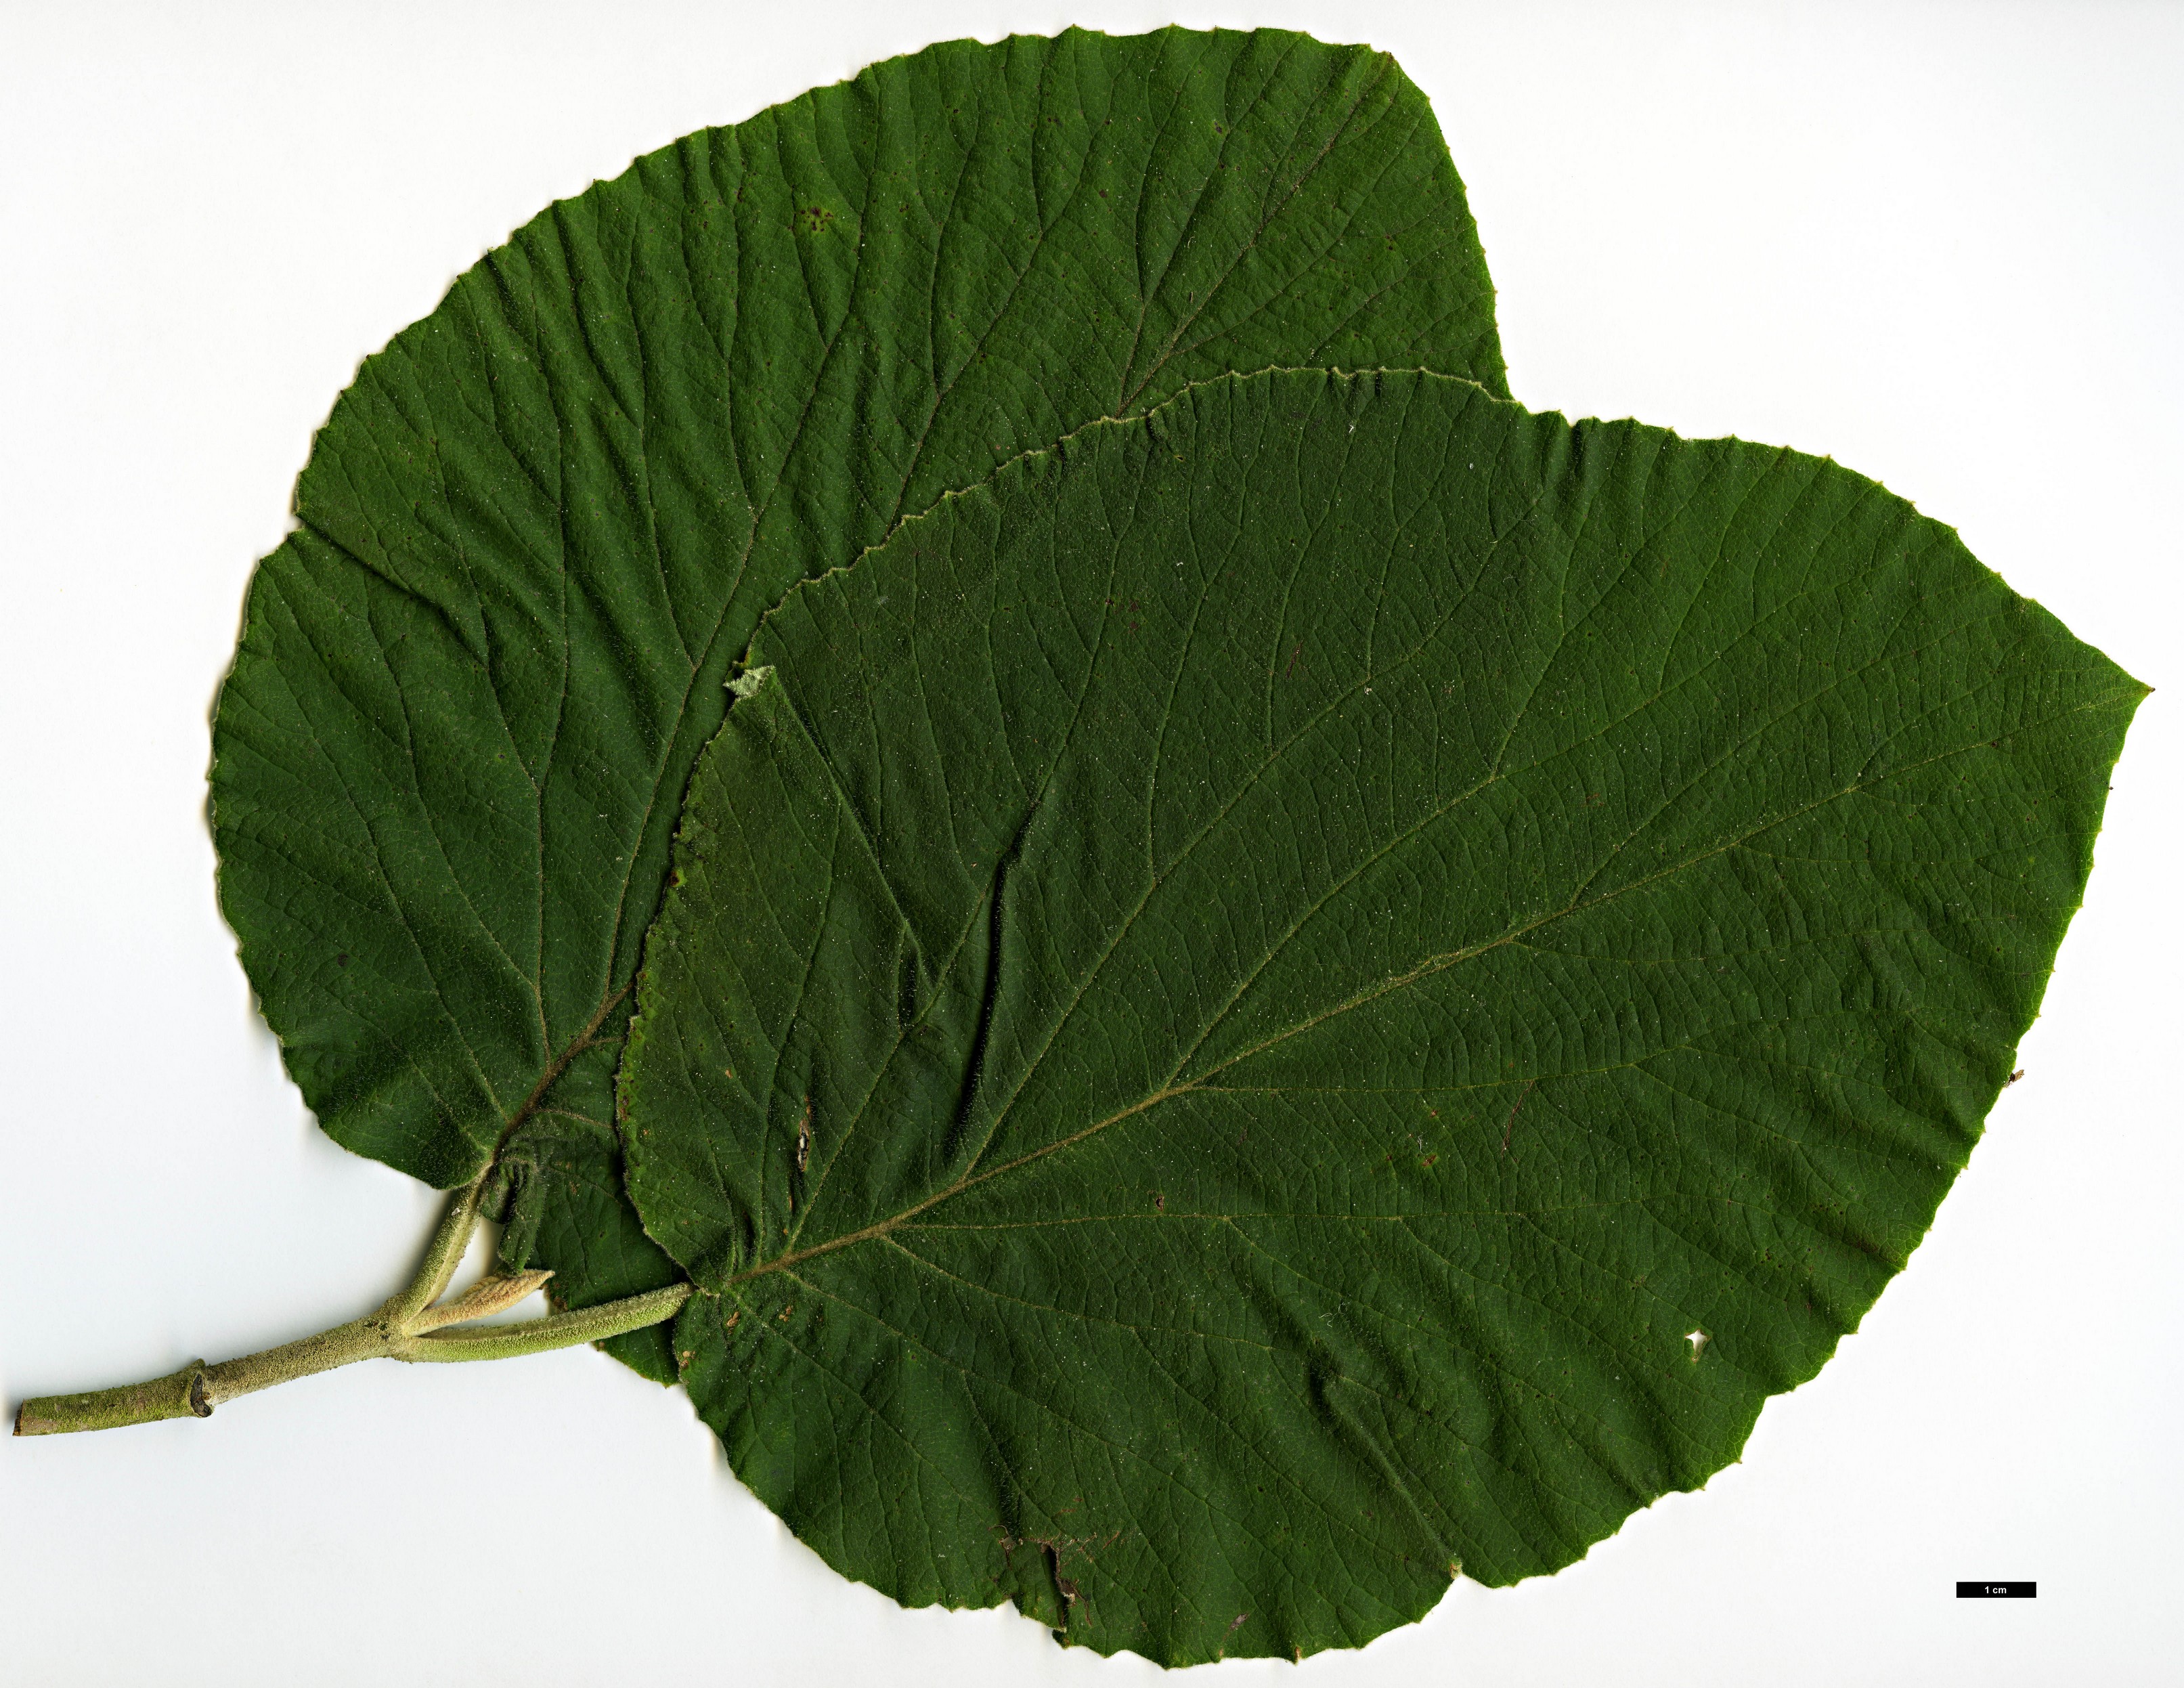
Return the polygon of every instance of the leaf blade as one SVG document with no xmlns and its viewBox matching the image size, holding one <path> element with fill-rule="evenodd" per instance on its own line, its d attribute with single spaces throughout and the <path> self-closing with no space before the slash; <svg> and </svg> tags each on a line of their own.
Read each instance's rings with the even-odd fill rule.
<svg viewBox="0 0 2184 1688">
<path fill-rule="evenodd" d="M 298 532 L 260 565 L 215 721 L 212 811 L 224 910 L 292 1076 L 337 1140 L 440 1185 L 460 1184 L 545 1111 L 607 1123 L 627 988 L 659 895 L 686 775 L 726 710 L 722 686 L 759 616 L 797 577 L 848 561 L 906 512 L 1106 410 L 1143 409 L 1186 381 L 1244 362 L 1424 361 L 1502 382 L 1484 257 L 1425 101 L 1386 57 L 1281 33 L 1070 34 L 943 45 L 667 148 L 537 219 L 457 282 L 440 307 L 366 363 L 320 433 L 298 487 Z M 560 1294 L 605 1300 L 577 1251 L 548 1257 Z M 523 1228 L 545 1248 L 589 1222 Z"/>
<path fill-rule="evenodd" d="M 744 1479 L 831 1563 L 911 1603 L 1017 1602 L 1087 1644 L 1173 1662 L 1356 1644 L 1429 1607 L 1458 1563 L 1490 1583 L 1557 1568 L 1658 1493 L 1696 1485 L 1736 1453 L 1764 1397 L 1812 1376 L 1909 1253 L 1977 1136 L 2081 892 L 2109 766 L 2142 688 L 1981 568 L 1948 532 L 1853 474 L 1791 453 L 1525 414 L 1459 382 L 1290 372 L 1195 387 L 1143 424 L 1097 426 L 911 524 L 856 565 L 790 593 L 752 648 L 773 671 L 701 763 L 623 1077 L 633 1194 L 651 1231 L 701 1285 L 677 1327 L 687 1381 Z"/>
</svg>

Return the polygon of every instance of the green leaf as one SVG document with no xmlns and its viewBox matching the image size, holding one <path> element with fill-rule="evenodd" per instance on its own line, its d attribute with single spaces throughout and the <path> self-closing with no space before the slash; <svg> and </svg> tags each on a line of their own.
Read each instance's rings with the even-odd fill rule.
<svg viewBox="0 0 2184 1688">
<path fill-rule="evenodd" d="M 1078 1642 L 1173 1663 L 1355 1645 L 1429 1609 L 1457 1570 L 1496 1585 L 1565 1566 L 1662 1492 L 1694 1488 L 1736 1456 L 1765 1397 L 1810 1379 L 1903 1263 L 1978 1137 L 2081 894 L 2112 762 L 2143 688 L 1971 559 L 1952 532 L 1855 473 L 1788 451 L 1535 414 L 1439 376 L 1284 372 L 1196 386 L 1145 421 L 1097 425 L 921 516 L 853 566 L 792 592 L 754 640 L 752 682 L 694 779 L 673 889 L 650 946 L 622 1082 L 632 1191 L 648 1226 L 699 1284 L 675 1332 L 685 1380 L 743 1479 L 830 1563 L 910 1604 L 1017 1602 Z"/>
<path fill-rule="evenodd" d="M 724 682 L 762 612 L 798 579 L 850 560 L 908 513 L 1099 416 L 1140 413 L 1196 378 L 1279 364 L 1418 365 L 1502 383 L 1485 267 L 1459 185 L 1425 100 L 1385 55 L 1288 34 L 1169 31 L 939 45 L 726 128 L 696 133 L 543 214 L 457 281 L 441 306 L 366 362 L 320 434 L 297 491 L 298 530 L 259 566 L 215 724 L 212 807 L 223 905 L 290 1070 L 325 1128 L 343 1144 L 442 1186 L 471 1178 L 505 1139 L 538 1122 L 544 1146 L 585 1144 L 563 1180 L 527 1174 L 534 1205 L 566 1184 L 611 1191 L 610 1092 L 640 943 L 656 908 L 688 772 L 725 714 Z M 633 1219 L 550 1218 L 533 1206 L 515 1230 L 577 1305 L 608 1298 L 587 1276 L 591 1251 L 644 1262 Z"/>
</svg>

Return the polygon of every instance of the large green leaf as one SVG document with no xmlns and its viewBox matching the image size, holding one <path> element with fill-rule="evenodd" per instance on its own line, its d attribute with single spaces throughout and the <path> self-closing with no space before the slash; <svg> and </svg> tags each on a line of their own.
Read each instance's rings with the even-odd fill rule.
<svg viewBox="0 0 2184 1688">
<path fill-rule="evenodd" d="M 2113 760 L 2143 688 L 1971 559 L 1953 533 L 1855 473 L 1792 452 L 1528 413 L 1462 381 L 1300 371 L 1210 382 L 1141 421 L 1097 425 L 911 522 L 853 567 L 793 591 L 759 631 L 742 701 L 699 767 L 621 1078 L 632 1193 L 649 1227 L 700 1285 L 675 1330 L 685 1379 L 743 1478 L 831 1563 L 909 1603 L 1020 1604 L 1078 1641 L 1172 1663 L 1357 1644 L 1430 1607 L 1457 1570 L 1496 1585 L 1564 1566 L 1661 1492 L 1695 1486 L 1737 1454 L 1765 1397 L 1811 1377 L 1908 1257 L 1980 1133 L 2081 893 Z"/>
<path fill-rule="evenodd" d="M 761 614 L 797 579 L 853 559 L 906 514 L 1097 417 L 1139 413 L 1197 377 L 1279 365 L 1422 365 L 1502 383 L 1490 285 L 1462 191 L 1426 103 L 1387 56 L 1289 34 L 1170 31 L 1119 40 L 1089 34 L 940 46 L 659 153 L 529 224 L 363 368 L 320 435 L 297 492 L 298 531 L 259 566 L 214 729 L 214 813 L 223 905 L 290 1070 L 328 1132 L 348 1146 L 443 1186 L 471 1178 L 514 1129 L 541 1124 L 502 1195 L 570 1300 L 600 1300 L 586 1262 L 603 1249 L 627 1286 L 649 1248 L 632 1220 L 544 1213 L 562 1194 L 614 1201 L 610 1090 L 640 942 L 655 910 L 689 768 L 725 713 L 724 681 Z"/>
</svg>

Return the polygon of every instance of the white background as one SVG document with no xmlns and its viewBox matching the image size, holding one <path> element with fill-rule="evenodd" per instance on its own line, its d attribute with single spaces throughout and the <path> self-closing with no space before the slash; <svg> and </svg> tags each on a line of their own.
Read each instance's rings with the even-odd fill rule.
<svg viewBox="0 0 2184 1688">
<path fill-rule="evenodd" d="M 695 126 L 729 121 L 935 38 L 1060 27 L 1278 23 L 1390 48 L 1435 102 L 1485 237 L 1515 394 L 1529 404 L 1792 444 L 1866 471 L 1948 522 L 2013 584 L 2154 686 L 2118 772 L 2092 883 L 2010 1089 L 1927 1242 L 1819 1381 L 1766 1408 L 1741 1465 L 1640 1515 L 1565 1574 L 1500 1592 L 1461 1583 L 1426 1623 L 1301 1667 L 1304 1683 L 2128 1685 L 2177 1680 L 2184 1479 L 2179 924 L 2180 479 L 2184 415 L 2184 10 L 2145 5 L 1805 7 L 1273 4 L 465 5 L 0 7 L 0 1390 L 8 1403 L 251 1351 L 360 1312 L 407 1273 L 436 1203 L 421 1188 L 320 1138 L 282 1075 L 215 910 L 203 805 L 209 711 L 253 560 L 278 542 L 310 434 L 358 364 L 532 212 Z M 1145 1663 L 1065 1652 L 1013 1613 L 910 1613 L 826 1569 L 734 1482 L 686 1401 L 582 1349 L 490 1367 L 350 1368 L 190 1420 L 94 1436 L 0 1441 L 0 1680 L 28 1685 L 1145 1683 Z M 2038 1579 L 2036 1602 L 1956 1602 L 1956 1579 Z M 1218 1682 L 1290 1681 L 1290 1665 L 1214 1666 Z"/>
</svg>

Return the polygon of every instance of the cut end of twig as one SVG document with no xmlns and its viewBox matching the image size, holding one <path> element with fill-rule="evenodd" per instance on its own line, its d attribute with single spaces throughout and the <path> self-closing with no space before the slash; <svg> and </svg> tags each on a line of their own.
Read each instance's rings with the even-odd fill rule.
<svg viewBox="0 0 2184 1688">
<path fill-rule="evenodd" d="M 205 1362 L 195 1360 L 168 1377 L 103 1390 L 28 1399 L 20 1405 L 13 1432 L 19 1436 L 63 1434 L 107 1429 L 183 1417 L 209 1418 L 214 1408 L 205 1391 Z"/>
</svg>

